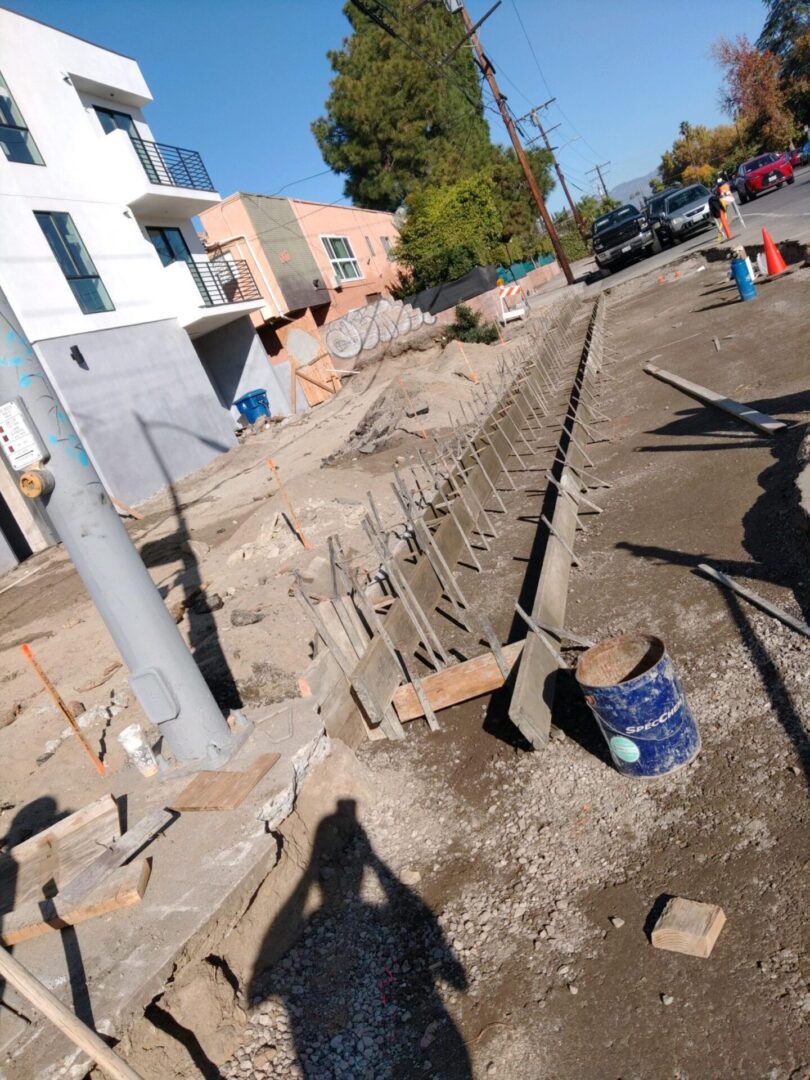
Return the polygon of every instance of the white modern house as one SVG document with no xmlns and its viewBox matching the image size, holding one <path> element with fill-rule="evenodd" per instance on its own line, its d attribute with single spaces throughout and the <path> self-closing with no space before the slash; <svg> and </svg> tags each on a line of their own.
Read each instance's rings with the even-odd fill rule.
<svg viewBox="0 0 810 1080">
<path fill-rule="evenodd" d="M 221 201 L 199 152 L 164 143 L 172 132 L 152 133 L 142 111 L 152 98 L 136 61 L 0 7 L 0 289 L 45 368 L 110 494 L 132 505 L 195 470 L 235 443 L 235 399 L 247 390 L 266 388 L 273 411 L 287 411 L 289 372 L 269 364 L 249 316 L 268 307 L 246 263 L 229 256 L 208 260 L 191 219 Z M 14 517 L 33 548 L 45 543 L 20 507 L 10 474 L 0 465 L 0 534 L 9 532 L 2 523 Z M 0 542 L 0 570 L 10 564 Z"/>
</svg>

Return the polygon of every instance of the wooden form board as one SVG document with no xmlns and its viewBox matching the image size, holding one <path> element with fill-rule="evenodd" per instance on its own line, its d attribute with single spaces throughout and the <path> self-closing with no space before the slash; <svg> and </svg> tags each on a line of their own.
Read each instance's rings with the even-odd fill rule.
<svg viewBox="0 0 810 1080">
<path fill-rule="evenodd" d="M 748 424 L 764 434 L 771 435 L 788 426 L 783 422 L 779 421 L 768 415 L 716 392 L 673 374 L 648 362 L 642 369 L 647 373 L 705 404 L 710 404 Z"/>
<path fill-rule="evenodd" d="M 481 655 L 422 678 L 422 687 L 433 710 L 438 711 L 491 692 L 503 686 L 505 681 L 492 652 Z M 394 691 L 393 703 L 400 720 L 404 722 L 422 717 L 424 713 L 413 686 L 407 684 Z M 517 663 L 524 647 L 524 641 L 504 646 L 502 652 L 511 671 Z"/>
<path fill-rule="evenodd" d="M 181 792 L 169 805 L 174 809 L 180 811 L 230 810 L 238 807 L 257 784 L 276 763 L 280 758 L 280 753 L 273 752 L 263 754 L 244 772 L 204 771 L 197 773 Z"/>
<path fill-rule="evenodd" d="M 42 898 L 44 887 L 53 882 L 59 887 L 67 883 L 106 848 L 121 836 L 118 807 L 112 795 L 106 795 L 0 855 L 0 903 L 4 909 L 17 908 L 28 901 Z"/>
<path fill-rule="evenodd" d="M 550 733 L 551 718 L 559 664 L 539 634 L 528 633 L 509 709 L 509 717 L 533 746 L 539 748 L 547 744 Z M 572 561 L 566 546 L 573 548 L 577 523 L 577 512 L 573 501 L 557 492 L 551 524 L 559 535 L 548 534 L 539 581 L 531 614 L 537 622 L 560 627 L 565 626 L 565 614 Z M 565 466 L 559 480 L 573 487 L 578 482 L 568 464 L 580 469 L 584 464 L 582 452 L 574 442 L 568 440 Z M 581 395 L 577 395 L 568 411 L 561 437 L 561 445 L 565 446 L 581 404 Z M 580 376 L 585 380 L 590 376 L 591 350 L 578 370 L 576 378 Z M 590 324 L 594 326 L 597 315 L 596 307 Z"/>
<path fill-rule="evenodd" d="M 328 354 L 323 354 L 310 364 L 297 367 L 296 373 L 307 402 L 311 406 L 330 400 L 341 388 L 341 381 L 334 368 L 331 359 Z M 324 387 L 335 387 L 331 391 L 324 389 Z"/>
<path fill-rule="evenodd" d="M 0 931 L 0 942 L 6 946 L 11 946 L 69 926 L 77 925 L 88 920 L 138 903 L 144 895 L 151 871 L 149 860 L 143 859 L 111 872 L 84 898 L 75 903 L 70 903 L 57 895 L 52 899 L 29 901 L 3 916 Z"/>
<path fill-rule="evenodd" d="M 356 693 L 369 716 L 375 715 L 389 704 L 402 680 L 402 673 L 399 663 L 390 653 L 378 634 L 355 670 L 353 678 Z M 493 445 L 486 445 L 479 453 L 482 465 L 476 465 L 471 455 L 464 457 L 462 464 L 470 469 L 464 490 L 472 489 L 475 508 L 471 514 L 459 499 L 452 501 L 455 516 L 467 536 L 471 536 L 480 514 L 479 501 L 485 501 L 490 493 L 484 469 L 494 482 L 501 473 L 496 451 L 504 461 L 510 453 L 506 438 L 498 428 L 488 427 L 487 434 Z M 423 556 L 414 564 L 402 563 L 401 568 L 420 604 L 427 611 L 432 611 L 441 599 L 443 588 L 428 559 Z M 418 642 L 418 634 L 399 599 L 390 605 L 383 624 L 394 642 L 412 650 Z M 462 554 L 465 546 L 456 524 L 449 515 L 441 518 L 441 523 L 433 534 L 435 542 L 449 566 L 455 566 Z M 511 428 L 510 437 L 515 434 L 517 407 L 513 404 L 500 421 L 507 429 Z"/>
</svg>

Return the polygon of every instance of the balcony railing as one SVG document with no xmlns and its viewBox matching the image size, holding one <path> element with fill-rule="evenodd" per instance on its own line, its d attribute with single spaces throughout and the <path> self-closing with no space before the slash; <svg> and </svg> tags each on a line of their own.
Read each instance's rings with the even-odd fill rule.
<svg viewBox="0 0 810 1080">
<path fill-rule="evenodd" d="M 199 262 L 189 262 L 188 266 L 206 307 L 234 304 L 262 299 L 261 293 L 245 260 L 218 259 L 207 263 Z"/>
<path fill-rule="evenodd" d="M 195 151 L 147 141 L 130 137 L 149 181 L 155 184 L 213 192 L 215 189 L 199 153 Z"/>
</svg>

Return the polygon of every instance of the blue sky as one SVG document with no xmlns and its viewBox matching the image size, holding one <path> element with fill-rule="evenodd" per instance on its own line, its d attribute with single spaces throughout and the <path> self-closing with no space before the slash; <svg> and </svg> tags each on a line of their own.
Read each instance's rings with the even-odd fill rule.
<svg viewBox="0 0 810 1080">
<path fill-rule="evenodd" d="M 223 196 L 239 189 L 332 202 L 342 196 L 342 180 L 325 169 L 308 124 L 322 112 L 331 73 L 325 51 L 339 47 L 348 27 L 339 0 L 65 0 L 3 0 L 11 8 L 138 59 L 156 100 L 146 112 L 158 140 L 199 150 Z M 480 32 L 512 109 L 519 115 L 554 95 L 558 102 L 547 110 L 548 124 L 563 123 L 553 135 L 566 174 L 574 186 L 588 191 L 592 182 L 585 174 L 597 162 L 609 161 L 608 187 L 654 169 L 682 121 L 712 124 L 723 120 L 718 105 L 719 74 L 707 52 L 719 34 L 758 36 L 765 15 L 762 0 L 738 0 L 721 6 L 701 0 L 556 0 L 505 0 Z M 494 0 L 468 0 L 469 11 L 476 20 Z M 505 138 L 500 121 L 493 118 L 493 136 L 501 142 Z M 539 62 L 539 69 L 515 12 L 520 15 Z M 561 205 L 558 191 L 550 199 L 553 210 Z"/>
</svg>

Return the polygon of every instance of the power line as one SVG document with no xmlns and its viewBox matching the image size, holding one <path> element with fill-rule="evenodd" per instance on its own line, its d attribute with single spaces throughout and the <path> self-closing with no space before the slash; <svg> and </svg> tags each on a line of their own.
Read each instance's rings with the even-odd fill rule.
<svg viewBox="0 0 810 1080">
<path fill-rule="evenodd" d="M 492 65 L 484 51 L 463 0 L 459 0 L 456 10 L 460 13 L 476 56 L 479 68 L 485 76 L 498 106 L 526 180 L 554 249 L 559 264 L 569 284 L 573 284 L 575 280 L 565 252 L 561 245 L 535 176 L 532 171 L 516 130 L 505 99 L 497 83 Z"/>
<path fill-rule="evenodd" d="M 276 196 L 291 187 L 322 176 L 332 172 L 334 170 L 328 168 L 317 173 L 289 182 L 271 194 L 272 196 Z"/>
<path fill-rule="evenodd" d="M 541 78 L 548 93 L 553 96 L 553 92 L 547 80 L 534 47 L 519 11 L 516 0 L 511 0 L 512 5 L 518 22 L 528 45 Z M 600 155 L 582 134 L 577 130 L 564 111 L 558 102 L 556 107 L 563 119 L 575 134 L 579 135 L 585 145 L 588 146 L 597 159 Z"/>
</svg>

